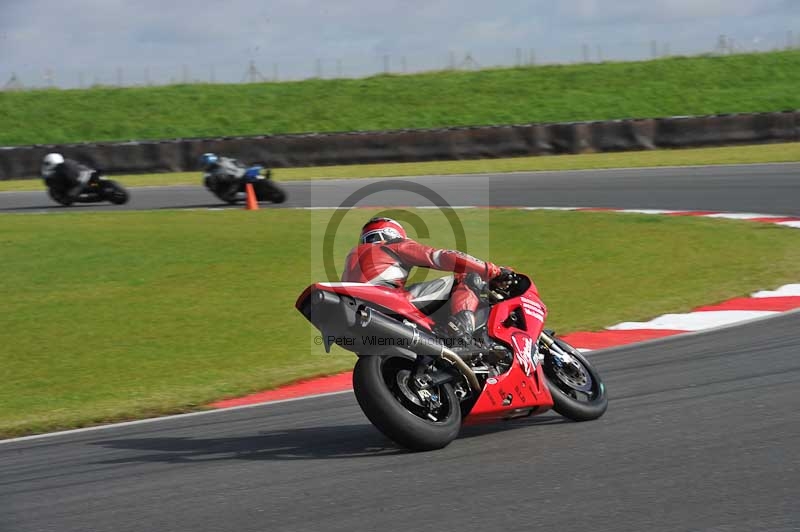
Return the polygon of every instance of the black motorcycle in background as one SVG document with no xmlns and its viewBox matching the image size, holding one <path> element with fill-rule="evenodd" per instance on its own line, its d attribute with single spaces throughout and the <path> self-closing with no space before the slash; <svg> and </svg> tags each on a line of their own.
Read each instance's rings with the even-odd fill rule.
<svg viewBox="0 0 800 532">
<path fill-rule="evenodd" d="M 106 178 L 100 171 L 87 169 L 81 171 L 76 181 L 57 176 L 49 177 L 44 179 L 49 195 L 54 201 L 64 206 L 69 206 L 75 203 L 95 203 L 107 201 L 117 205 L 125 204 L 129 199 L 129 194 L 125 188 L 116 181 Z M 76 198 L 67 193 L 80 183 L 82 183 L 82 188 Z"/>
</svg>

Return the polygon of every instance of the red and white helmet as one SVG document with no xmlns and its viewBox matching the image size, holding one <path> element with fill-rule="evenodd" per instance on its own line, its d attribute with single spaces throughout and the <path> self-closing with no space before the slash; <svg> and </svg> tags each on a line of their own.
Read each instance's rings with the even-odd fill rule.
<svg viewBox="0 0 800 532">
<path fill-rule="evenodd" d="M 406 232 L 400 223 L 392 219 L 383 217 L 377 217 L 371 219 L 363 226 L 360 238 L 360 244 L 374 243 L 407 238 Z"/>
</svg>

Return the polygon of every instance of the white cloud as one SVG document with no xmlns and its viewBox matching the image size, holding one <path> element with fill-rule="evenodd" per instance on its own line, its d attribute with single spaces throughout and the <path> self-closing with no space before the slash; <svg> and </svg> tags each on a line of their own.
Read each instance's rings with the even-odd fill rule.
<svg viewBox="0 0 800 532">
<path fill-rule="evenodd" d="M 74 81 L 77 72 L 107 72 L 121 66 L 140 73 L 144 67 L 175 71 L 184 64 L 205 72 L 213 64 L 225 80 L 240 75 L 250 58 L 264 65 L 277 64 L 283 73 L 310 75 L 316 58 L 322 59 L 329 72 L 331 63 L 341 58 L 347 73 L 364 73 L 380 70 L 384 53 L 391 56 L 394 65 L 405 55 L 411 67 L 443 66 L 449 51 L 470 51 L 482 64 L 513 63 L 516 48 L 535 49 L 539 60 L 566 61 L 578 59 L 583 43 L 604 50 L 605 58 L 629 58 L 648 55 L 650 40 L 671 44 L 672 51 L 704 51 L 711 48 L 720 32 L 735 37 L 739 42 L 766 47 L 785 44 L 788 29 L 800 36 L 800 0 L 574 0 L 559 2 L 548 0 L 384 0 L 343 0 L 336 2 L 305 0 L 0 0 L 0 84 L 13 70 L 28 74 L 51 68 Z"/>
<path fill-rule="evenodd" d="M 671 22 L 712 18 L 717 19 L 734 18 L 751 16 L 776 10 L 790 12 L 797 3 L 780 0 L 652 0 L 648 1 L 634 0 L 575 0 L 558 4 L 557 12 L 559 16 L 568 18 L 573 17 L 591 22 L 614 21 L 624 21 L 641 24 L 661 24 Z"/>
</svg>

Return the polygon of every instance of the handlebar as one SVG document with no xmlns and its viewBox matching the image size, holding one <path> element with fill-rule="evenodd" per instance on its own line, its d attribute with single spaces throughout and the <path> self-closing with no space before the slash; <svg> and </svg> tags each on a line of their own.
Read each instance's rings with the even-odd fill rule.
<svg viewBox="0 0 800 532">
<path fill-rule="evenodd" d="M 490 304 L 514 297 L 524 292 L 529 286 L 525 285 L 526 277 L 511 270 L 503 270 L 501 274 L 487 281 L 482 281 L 477 274 L 472 274 L 468 275 L 465 281 L 468 287 L 482 300 Z"/>
<path fill-rule="evenodd" d="M 511 270 L 503 270 L 501 274 L 488 281 L 487 286 L 492 297 L 496 301 L 508 299 L 524 291 L 525 288 L 518 290 L 524 277 Z"/>
</svg>

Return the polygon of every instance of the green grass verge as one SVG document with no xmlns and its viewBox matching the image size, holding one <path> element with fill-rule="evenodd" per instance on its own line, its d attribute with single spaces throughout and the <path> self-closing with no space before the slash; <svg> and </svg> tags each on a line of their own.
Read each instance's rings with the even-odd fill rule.
<svg viewBox="0 0 800 532">
<path fill-rule="evenodd" d="M 197 409 L 211 400 L 266 389 L 295 379 L 352 368 L 353 358 L 350 354 L 325 355 L 311 340 L 316 331 L 292 308 L 296 297 L 308 283 L 322 278 L 316 251 L 332 211 L 182 211 L 0 216 L 0 254 L 3 258 L 0 324 L 0 437 Z M 765 224 L 629 214 L 457 210 L 469 238 L 469 251 L 532 274 L 551 313 L 549 324 L 561 331 L 596 329 L 624 320 L 646 319 L 670 311 L 679 311 L 800 279 L 800 232 Z M 336 263 L 340 265 L 361 223 L 371 212 L 359 211 L 347 215 L 336 242 Z M 420 209 L 417 213 L 437 237 L 431 244 L 452 246 L 452 233 L 441 213 Z"/>
<path fill-rule="evenodd" d="M 488 159 L 461 161 L 446 161 L 411 163 L 377 164 L 277 169 L 273 171 L 276 181 L 285 181 L 428 175 L 441 175 L 532 171 L 651 167 L 786 162 L 800 161 L 800 142 L 794 143 L 677 150 L 663 150 L 634 152 Z M 131 175 L 114 177 L 129 187 L 177 185 L 200 185 L 200 172 L 170 173 Z M 43 186 L 40 180 L 0 180 L 0 191 L 41 190 Z"/>
<path fill-rule="evenodd" d="M 381 75 L 365 79 L 311 80 L 296 82 L 226 85 L 191 85 L 145 88 L 98 88 L 89 90 L 0 92 L 0 145 L 12 145 L 236 135 L 367 130 L 562 121 L 768 111 L 800 108 L 800 52 L 794 51 L 717 57 L 670 58 L 651 61 L 497 69 L 468 72 L 439 72 L 405 76 Z"/>
</svg>

